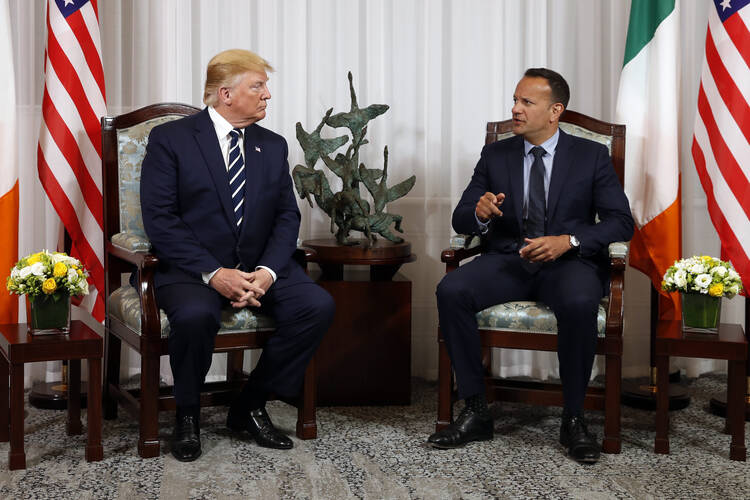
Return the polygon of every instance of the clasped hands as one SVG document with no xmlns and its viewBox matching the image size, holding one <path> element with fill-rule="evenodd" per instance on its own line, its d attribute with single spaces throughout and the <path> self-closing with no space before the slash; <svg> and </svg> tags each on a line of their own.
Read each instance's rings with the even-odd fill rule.
<svg viewBox="0 0 750 500">
<path fill-rule="evenodd" d="M 252 306 L 256 307 L 260 307 L 260 298 L 263 296 L 273 283 L 273 279 L 270 273 L 266 270 L 262 268 L 249 273 L 238 269 L 220 268 L 213 276 L 208 284 L 231 301 L 232 307 L 239 308 Z"/>
<path fill-rule="evenodd" d="M 545 236 L 534 238 L 524 238 L 525 245 L 518 251 L 522 258 L 532 262 L 550 262 L 555 260 L 571 248 L 569 235 L 556 235 L 554 236 Z M 495 217 L 503 216 L 503 212 L 499 208 L 505 200 L 505 194 L 486 192 L 478 201 L 476 205 L 475 212 L 480 221 L 486 222 Z"/>
</svg>

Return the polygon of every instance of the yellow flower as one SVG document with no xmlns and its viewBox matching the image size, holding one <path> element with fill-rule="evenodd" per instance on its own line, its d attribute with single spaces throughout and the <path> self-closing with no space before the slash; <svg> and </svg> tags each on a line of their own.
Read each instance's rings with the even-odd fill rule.
<svg viewBox="0 0 750 500">
<path fill-rule="evenodd" d="M 83 273 L 82 273 L 81 269 L 77 269 L 76 271 L 79 276 L 82 276 Z"/>
<path fill-rule="evenodd" d="M 40 262 L 41 258 L 39 253 L 38 253 L 31 255 L 27 260 L 27 264 L 30 265 L 34 264 L 35 263 Z"/>
<path fill-rule="evenodd" d="M 49 295 L 55 292 L 57 288 L 57 284 L 53 278 L 48 278 L 43 282 L 42 286 L 42 290 L 45 294 Z"/>
<path fill-rule="evenodd" d="M 723 292 L 723 288 L 724 288 L 722 283 L 716 283 L 711 285 L 710 284 L 708 291 L 709 295 L 713 297 L 718 297 L 722 296 Z"/>
<path fill-rule="evenodd" d="M 58 262 L 58 263 L 54 265 L 53 272 L 53 276 L 56 277 L 62 277 L 66 275 L 67 273 L 67 267 L 64 263 L 60 262 Z"/>
<path fill-rule="evenodd" d="M 713 259 L 712 257 L 704 255 L 699 258 L 705 263 L 710 263 Z"/>
</svg>

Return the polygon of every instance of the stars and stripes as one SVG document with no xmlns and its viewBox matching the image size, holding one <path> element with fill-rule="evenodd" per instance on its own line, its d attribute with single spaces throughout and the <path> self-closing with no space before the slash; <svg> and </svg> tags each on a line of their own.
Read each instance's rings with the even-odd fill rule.
<svg viewBox="0 0 750 500">
<path fill-rule="evenodd" d="M 102 201 L 101 184 L 101 150 L 100 117 L 106 114 L 104 77 L 103 73 L 97 4 L 96 0 L 49 0 L 47 6 L 47 42 L 45 64 L 45 84 L 42 108 L 42 120 L 37 153 L 37 164 L 40 180 L 51 202 L 72 240 L 71 254 L 83 262 L 91 277 L 91 292 L 81 303 L 100 322 L 104 317 L 104 303 L 101 294 L 104 290 Z"/>
<path fill-rule="evenodd" d="M 699 91 L 692 149 L 692 156 L 707 199 L 708 211 L 721 241 L 721 258 L 730 260 L 740 275 L 746 290 L 750 283 L 750 102 L 750 31 L 750 0 L 715 0 L 710 8 L 704 60 Z"/>
<path fill-rule="evenodd" d="M 239 138 L 242 130 L 237 129 L 233 129 L 230 133 L 230 140 L 228 164 L 228 173 L 232 203 L 236 224 L 238 227 L 242 224 L 244 209 L 244 196 L 246 176 L 245 170 L 245 166 L 239 143 Z"/>
</svg>

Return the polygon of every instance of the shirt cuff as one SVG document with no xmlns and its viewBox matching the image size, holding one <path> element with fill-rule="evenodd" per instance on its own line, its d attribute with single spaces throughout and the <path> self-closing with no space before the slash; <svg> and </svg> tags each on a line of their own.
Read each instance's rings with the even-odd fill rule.
<svg viewBox="0 0 750 500">
<path fill-rule="evenodd" d="M 208 285 L 212 277 L 217 273 L 220 268 L 218 268 L 212 272 L 203 272 L 201 273 L 202 277 L 203 280 L 206 285 Z"/>
<path fill-rule="evenodd" d="M 482 222 L 479 218 L 475 212 L 474 214 L 477 225 L 478 223 L 480 233 L 483 235 L 487 233 L 489 229 L 489 224 L 491 221 L 491 219 L 486 222 Z"/>
<path fill-rule="evenodd" d="M 271 276 L 274 283 L 276 282 L 277 278 L 277 276 L 275 272 L 271 269 L 265 266 L 258 266 L 257 265 L 256 270 L 261 269 L 268 271 Z"/>
</svg>

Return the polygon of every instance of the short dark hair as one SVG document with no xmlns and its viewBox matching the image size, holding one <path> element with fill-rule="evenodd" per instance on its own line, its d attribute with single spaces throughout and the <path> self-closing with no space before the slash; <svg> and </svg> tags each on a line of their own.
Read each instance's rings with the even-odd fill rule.
<svg viewBox="0 0 750 500">
<path fill-rule="evenodd" d="M 538 77 L 546 79 L 551 89 L 551 94 L 553 103 L 559 102 L 563 104 L 564 108 L 567 108 L 570 97 L 570 92 L 568 84 L 564 78 L 558 73 L 552 70 L 545 68 L 528 68 L 523 76 L 528 77 Z"/>
</svg>

